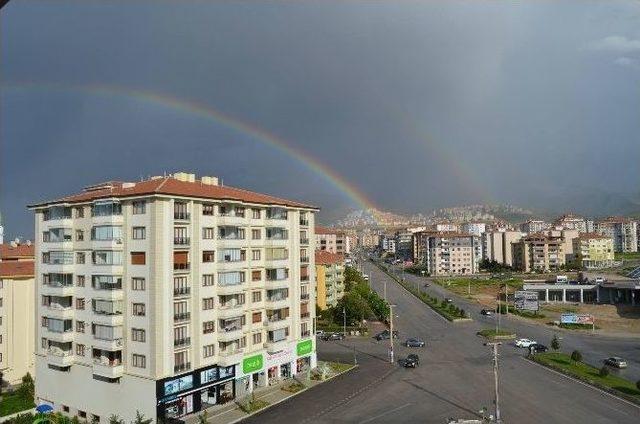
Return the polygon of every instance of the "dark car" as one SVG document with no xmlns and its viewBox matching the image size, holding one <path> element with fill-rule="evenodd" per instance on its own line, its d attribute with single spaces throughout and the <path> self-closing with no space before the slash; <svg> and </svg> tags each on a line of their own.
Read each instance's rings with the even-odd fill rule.
<svg viewBox="0 0 640 424">
<path fill-rule="evenodd" d="M 419 359 L 418 355 L 414 354 L 409 354 L 405 360 L 404 359 L 403 366 L 406 368 L 415 368 L 419 366 Z"/>
<path fill-rule="evenodd" d="M 607 365 L 618 368 L 625 368 L 628 366 L 626 361 L 623 359 L 619 357 L 610 357 L 606 359 L 605 358 L 604 363 Z"/>
<path fill-rule="evenodd" d="M 425 288 L 430 287 L 430 283 L 425 283 L 424 286 Z"/>
<path fill-rule="evenodd" d="M 406 340 L 405 345 L 407 347 L 423 347 L 425 346 L 425 342 L 422 340 L 415 338 L 411 338 Z"/>
<path fill-rule="evenodd" d="M 345 338 L 344 334 L 336 332 L 332 332 L 334 333 L 325 333 L 322 337 L 321 336 L 322 340 L 327 341 L 342 340 Z"/>
<path fill-rule="evenodd" d="M 548 347 L 544 345 L 540 344 L 533 344 L 529 346 L 530 353 L 534 354 L 535 353 L 543 353 L 548 351 Z"/>
<path fill-rule="evenodd" d="M 491 316 L 493 313 L 493 311 L 485 309 L 482 309 L 480 313 L 482 314 L 480 315 Z"/>
<path fill-rule="evenodd" d="M 390 334 L 389 330 L 385 330 L 381 332 L 377 334 L 376 333 L 375 339 L 379 341 L 382 340 L 387 340 L 390 338 Z M 393 332 L 393 338 L 396 339 L 398 338 L 398 332 L 399 331 L 395 330 Z"/>
</svg>

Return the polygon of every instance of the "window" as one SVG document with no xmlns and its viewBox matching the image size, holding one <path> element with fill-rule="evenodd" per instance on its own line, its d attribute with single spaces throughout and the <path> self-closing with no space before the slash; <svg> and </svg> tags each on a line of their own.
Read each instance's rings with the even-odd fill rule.
<svg viewBox="0 0 640 424">
<path fill-rule="evenodd" d="M 76 207 L 75 210 L 75 214 L 76 218 L 83 218 L 84 216 L 84 208 L 82 207 Z"/>
<path fill-rule="evenodd" d="M 244 218 L 245 216 L 245 209 L 244 207 L 236 206 L 235 209 L 235 216 L 238 217 Z"/>
<path fill-rule="evenodd" d="M 83 298 L 76 298 L 76 309 L 80 310 L 84 310 L 85 308 L 85 299 Z"/>
<path fill-rule="evenodd" d="M 203 277 L 203 281 L 202 285 L 206 287 L 207 286 L 213 286 L 214 284 L 214 275 L 212 274 L 204 274 Z"/>
<path fill-rule="evenodd" d="M 261 250 L 257 249 L 256 250 L 252 250 L 252 260 L 257 261 L 261 260 Z"/>
<path fill-rule="evenodd" d="M 145 304 L 143 303 L 133 303 L 132 306 L 132 312 L 134 316 L 145 316 Z"/>
<path fill-rule="evenodd" d="M 134 265 L 145 265 L 146 261 L 146 256 L 145 252 L 131 252 L 131 264 Z"/>
<path fill-rule="evenodd" d="M 207 334 L 211 333 L 215 331 L 215 322 L 213 321 L 205 321 L 207 322 L 203 322 L 203 334 Z"/>
<path fill-rule="evenodd" d="M 203 229 L 203 239 L 214 239 L 215 237 L 215 228 L 211 227 L 206 227 L 204 228 Z"/>
<path fill-rule="evenodd" d="M 41 338 L 41 348 L 46 349 L 47 349 L 48 345 L 48 340 L 45 338 Z"/>
<path fill-rule="evenodd" d="M 262 343 L 262 333 L 254 333 L 252 337 L 253 339 L 253 345 Z"/>
<path fill-rule="evenodd" d="M 203 263 L 207 263 L 214 262 L 215 260 L 215 252 L 213 251 L 203 251 L 202 257 L 202 261 Z"/>
<path fill-rule="evenodd" d="M 132 328 L 132 336 L 131 334 L 132 341 L 141 342 L 145 342 L 146 336 L 145 330 L 144 329 L 140 329 Z"/>
<path fill-rule="evenodd" d="M 68 413 L 70 409 L 69 408 L 68 406 L 64 405 L 62 405 L 63 412 Z"/>
<path fill-rule="evenodd" d="M 132 230 L 132 238 L 136 240 L 144 240 L 146 237 L 146 228 L 144 227 L 133 227 Z"/>
<path fill-rule="evenodd" d="M 246 251 L 241 249 L 223 249 L 218 252 L 218 258 L 219 262 L 238 262 L 246 260 Z"/>
<path fill-rule="evenodd" d="M 256 208 L 252 209 L 252 218 L 255 219 L 260 219 L 261 217 L 261 213 L 260 209 L 254 209 Z"/>
<path fill-rule="evenodd" d="M 262 313 L 260 312 L 254 312 L 252 315 L 252 323 L 258 323 L 262 322 Z"/>
<path fill-rule="evenodd" d="M 240 284 L 245 281 L 245 273 L 241 271 L 235 272 L 222 272 L 218 273 L 218 284 L 221 286 L 227 286 Z"/>
<path fill-rule="evenodd" d="M 257 240 L 261 239 L 261 230 L 259 229 L 252 229 L 251 232 L 252 236 L 252 240 Z"/>
<path fill-rule="evenodd" d="M 146 358 L 144 355 L 136 354 L 132 354 L 132 365 L 133 367 L 142 368 L 146 368 Z"/>
<path fill-rule="evenodd" d="M 86 412 L 81 410 L 78 410 L 78 416 L 81 418 L 86 418 Z"/>
<path fill-rule="evenodd" d="M 80 287 L 84 287 L 85 285 L 85 276 L 83 275 L 77 275 L 76 278 L 76 286 Z"/>
<path fill-rule="evenodd" d="M 214 356 L 215 352 L 215 346 L 212 344 L 208 345 L 203 346 L 203 357 L 206 358 L 213 356 Z"/>
<path fill-rule="evenodd" d="M 214 214 L 214 205 L 210 204 L 204 204 L 203 207 L 203 215 L 208 216 L 213 216 Z"/>
<path fill-rule="evenodd" d="M 76 344 L 76 355 L 81 356 L 85 356 L 85 345 L 83 344 Z"/>
<path fill-rule="evenodd" d="M 253 303 L 260 302 L 262 299 L 262 292 L 260 291 L 253 291 L 252 294 L 252 301 Z"/>
<path fill-rule="evenodd" d="M 211 298 L 207 298 L 203 299 L 203 310 L 209 310 L 214 308 L 214 299 L 212 296 Z"/>
<path fill-rule="evenodd" d="M 145 214 L 146 210 L 146 202 L 144 201 L 134 201 L 133 204 L 133 214 Z"/>
<path fill-rule="evenodd" d="M 251 276 L 252 274 L 252 281 L 261 281 L 262 277 L 262 272 L 259 270 L 253 270 Z"/>
<path fill-rule="evenodd" d="M 79 264 L 85 264 L 85 253 L 81 252 L 77 252 L 76 255 L 76 263 Z"/>
<path fill-rule="evenodd" d="M 111 241 L 122 242 L 122 226 L 117 226 L 103 225 L 101 226 L 96 226 L 92 227 L 91 232 L 91 240 L 104 241 Z"/>
<path fill-rule="evenodd" d="M 85 331 L 85 322 L 83 321 L 76 321 L 76 332 L 80 333 L 84 333 Z"/>
<path fill-rule="evenodd" d="M 92 260 L 95 265 L 122 265 L 122 251 L 93 251 L 92 254 Z"/>
<path fill-rule="evenodd" d="M 79 241 L 83 241 L 84 239 L 84 232 L 81 230 L 76 230 L 76 240 Z"/>
<path fill-rule="evenodd" d="M 137 277 L 133 277 L 131 281 L 132 281 L 132 290 L 139 291 L 144 291 L 146 285 L 145 278 Z"/>
</svg>

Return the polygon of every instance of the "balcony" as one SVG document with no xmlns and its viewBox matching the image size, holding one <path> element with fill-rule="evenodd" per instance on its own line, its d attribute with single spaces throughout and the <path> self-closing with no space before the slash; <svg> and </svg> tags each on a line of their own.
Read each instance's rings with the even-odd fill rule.
<svg viewBox="0 0 640 424">
<path fill-rule="evenodd" d="M 175 339 L 174 340 L 174 348 L 178 349 L 179 348 L 184 348 L 190 346 L 191 342 L 191 340 L 188 336 L 187 338 Z"/>
<path fill-rule="evenodd" d="M 302 320 L 306 320 L 309 319 L 311 315 L 310 316 L 310 312 L 305 312 L 307 313 L 302 313 L 301 312 L 300 317 Z"/>
<path fill-rule="evenodd" d="M 309 224 L 309 223 L 308 219 L 300 219 L 299 221 L 299 225 L 304 226 L 308 226 Z"/>
<path fill-rule="evenodd" d="M 291 320 L 290 317 L 278 318 L 274 318 L 273 316 L 265 320 L 264 324 L 268 331 L 269 330 L 273 330 L 289 326 L 291 324 Z"/>
<path fill-rule="evenodd" d="M 45 333 L 47 338 L 53 341 L 64 343 L 74 341 L 74 333 L 71 328 L 63 332 L 48 330 Z"/>
<path fill-rule="evenodd" d="M 189 212 L 181 211 L 174 211 L 174 220 L 189 221 L 191 216 Z"/>
<path fill-rule="evenodd" d="M 303 245 L 309 245 L 309 238 L 300 238 L 300 244 Z"/>
<path fill-rule="evenodd" d="M 217 294 L 222 295 L 228 295 L 239 294 L 243 292 L 246 286 L 243 282 L 238 284 L 220 285 L 217 288 Z"/>
<path fill-rule="evenodd" d="M 174 373 L 178 373 L 190 370 L 191 368 L 191 363 L 189 362 L 185 362 L 187 363 L 178 364 L 174 365 Z"/>
<path fill-rule="evenodd" d="M 174 316 L 174 322 L 176 323 L 189 321 L 191 316 L 190 313 L 191 312 L 183 312 L 181 313 L 175 313 Z"/>
<path fill-rule="evenodd" d="M 122 348 L 123 344 L 123 338 L 107 339 L 99 339 L 94 337 L 92 343 L 93 347 L 98 349 L 112 351 L 118 350 Z"/>
<path fill-rule="evenodd" d="M 289 297 L 275 296 L 270 298 L 268 297 L 264 300 L 266 300 L 265 304 L 265 308 L 271 310 L 276 310 L 288 307 L 291 301 Z"/>
<path fill-rule="evenodd" d="M 236 317 L 241 314 L 246 304 L 244 303 L 228 303 L 219 307 L 217 316 L 221 319 L 227 319 Z"/>
<path fill-rule="evenodd" d="M 72 305 L 62 305 L 58 303 L 52 303 L 46 307 L 47 311 L 47 316 L 51 318 L 55 318 L 65 320 L 74 318 L 74 309 Z"/>
<path fill-rule="evenodd" d="M 190 288 L 191 287 L 174 287 L 173 293 L 174 295 L 174 297 L 183 297 L 190 296 L 191 291 Z"/>
<path fill-rule="evenodd" d="M 308 302 L 310 299 L 310 294 L 308 293 L 304 293 L 300 294 L 300 301 L 304 302 Z"/>
<path fill-rule="evenodd" d="M 62 367 L 70 366 L 74 361 L 74 355 L 72 349 L 64 350 L 60 347 L 50 346 L 47 350 L 47 359 L 50 364 Z"/>
<path fill-rule="evenodd" d="M 303 282 L 308 282 L 310 277 L 308 276 L 310 275 L 301 275 L 300 277 L 300 281 Z"/>
<path fill-rule="evenodd" d="M 173 268 L 175 273 L 189 272 L 190 268 L 190 263 L 174 263 Z"/>
<path fill-rule="evenodd" d="M 92 319 L 94 323 L 102 325 L 113 326 L 119 326 L 123 325 L 124 319 L 122 313 L 107 313 L 96 311 L 94 311 L 94 315 Z"/>
<path fill-rule="evenodd" d="M 301 256 L 300 258 L 300 262 L 303 263 L 309 263 L 309 257 L 307 256 Z"/>
<path fill-rule="evenodd" d="M 188 237 L 174 237 L 174 245 L 177 246 L 188 246 L 190 243 L 190 238 Z"/>
<path fill-rule="evenodd" d="M 227 348 L 227 349 L 219 351 L 218 356 L 219 358 L 217 362 L 219 366 L 228 366 L 240 363 L 242 361 L 244 350 L 240 348 Z"/>
<path fill-rule="evenodd" d="M 119 361 L 103 362 L 99 362 L 100 360 L 94 358 L 93 370 L 93 374 L 109 378 L 117 378 L 122 377 L 124 372 L 124 368 L 123 364 Z"/>
<path fill-rule="evenodd" d="M 282 339 L 276 341 L 270 340 L 264 343 L 264 346 L 268 353 L 269 352 L 277 352 L 283 350 L 287 348 L 289 344 L 289 337 Z"/>
<path fill-rule="evenodd" d="M 232 342 L 241 338 L 243 334 L 243 326 L 239 323 L 227 323 L 227 325 L 220 324 L 220 330 L 218 334 L 218 340 L 221 342 Z"/>
</svg>

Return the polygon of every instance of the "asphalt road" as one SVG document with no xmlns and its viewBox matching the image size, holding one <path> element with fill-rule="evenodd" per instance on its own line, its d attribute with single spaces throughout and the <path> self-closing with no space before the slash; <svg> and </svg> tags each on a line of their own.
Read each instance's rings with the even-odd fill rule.
<svg viewBox="0 0 640 424">
<path fill-rule="evenodd" d="M 585 362 L 600 368 L 605 358 L 612 356 L 621 356 L 629 363 L 628 369 L 612 369 L 613 372 L 634 382 L 640 380 L 640 335 L 636 338 L 607 337 L 599 334 L 593 335 L 587 332 L 559 329 L 544 325 L 529 322 L 519 317 L 502 315 L 500 319 L 502 328 L 513 330 L 518 336 L 533 339 L 549 347 L 554 334 L 561 338 L 561 350 L 569 353 L 574 350 L 579 350 L 582 354 Z M 480 314 L 482 306 L 454 294 L 440 286 L 430 281 L 430 287 L 425 288 L 424 283 L 430 280 L 404 272 L 405 281 L 412 283 L 421 290 L 441 298 L 448 297 L 454 299 L 454 303 L 472 314 L 473 319 L 487 327 L 495 327 L 496 315 L 489 317 Z"/>
<path fill-rule="evenodd" d="M 323 359 L 353 360 L 354 345 L 360 367 L 357 371 L 316 387 L 247 421 L 258 423 L 306 422 L 331 423 L 445 423 L 448 417 L 463 418 L 477 418 L 479 409 L 486 407 L 492 410 L 493 388 L 492 358 L 489 350 L 474 333 L 484 326 L 476 322 L 452 324 L 446 321 L 372 265 L 367 265 L 373 288 L 382 294 L 382 282 L 387 279 L 387 294 L 390 301 L 397 305 L 395 322 L 400 333 L 400 339 L 417 336 L 427 341 L 427 347 L 420 349 L 396 348 L 397 357 L 401 358 L 410 352 L 419 353 L 422 365 L 416 369 L 406 369 L 387 363 L 388 344 L 367 339 L 348 339 L 343 342 L 318 342 L 319 357 Z M 509 345 L 501 347 L 500 358 L 501 408 L 503 421 L 510 423 L 638 423 L 640 419 L 640 408 L 534 364 L 524 359 L 522 351 Z"/>
</svg>

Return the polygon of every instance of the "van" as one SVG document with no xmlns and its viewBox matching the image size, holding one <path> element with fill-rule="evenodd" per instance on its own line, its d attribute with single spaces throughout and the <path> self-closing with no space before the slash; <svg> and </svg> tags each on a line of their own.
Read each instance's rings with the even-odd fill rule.
<svg viewBox="0 0 640 424">
<path fill-rule="evenodd" d="M 558 275 L 556 278 L 556 284 L 567 284 L 568 282 L 568 277 L 565 275 Z"/>
</svg>

